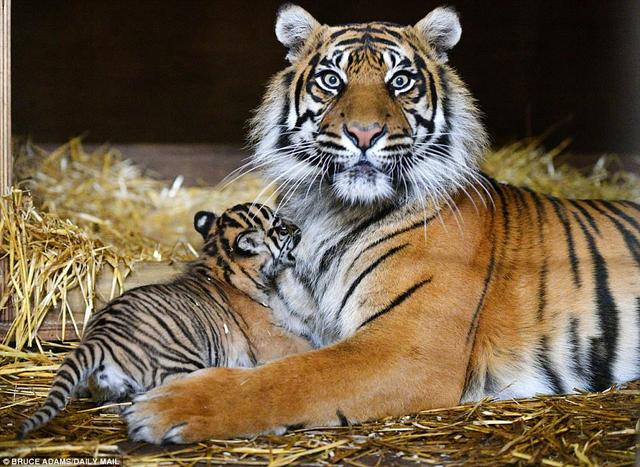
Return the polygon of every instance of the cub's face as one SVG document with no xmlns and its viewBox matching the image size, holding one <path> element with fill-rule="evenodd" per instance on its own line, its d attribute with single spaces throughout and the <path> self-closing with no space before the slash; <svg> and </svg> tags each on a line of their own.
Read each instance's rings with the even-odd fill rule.
<svg viewBox="0 0 640 467">
<path fill-rule="evenodd" d="M 468 177 L 474 170 L 472 154 L 462 154 L 454 148 L 451 139 L 455 117 L 451 112 L 448 99 L 451 72 L 446 66 L 446 53 L 458 42 L 461 32 L 457 14 L 452 9 L 438 8 L 414 26 L 404 27 L 387 23 L 371 23 L 332 27 L 320 24 L 306 11 L 294 5 L 287 5 L 279 13 L 276 28 L 277 37 L 289 49 L 288 58 L 293 64 L 275 79 L 254 123 L 258 145 L 257 158 L 281 184 L 281 190 L 325 183 L 338 198 L 347 202 L 364 204 L 401 198 L 427 192 L 435 197 Z"/>
<path fill-rule="evenodd" d="M 232 274 L 240 274 L 252 279 L 263 285 L 286 268 L 295 265 L 294 250 L 301 238 L 300 228 L 276 215 L 269 207 L 258 204 L 246 203 L 234 206 L 218 216 L 210 212 L 200 211 L 195 215 L 194 225 L 205 241 L 202 252 L 213 268 L 221 268 L 227 279 Z"/>
</svg>

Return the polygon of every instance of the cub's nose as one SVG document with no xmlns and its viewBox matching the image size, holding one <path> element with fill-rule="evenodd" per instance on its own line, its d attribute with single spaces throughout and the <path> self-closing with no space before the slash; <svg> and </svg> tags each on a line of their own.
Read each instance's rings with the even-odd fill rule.
<svg viewBox="0 0 640 467">
<path fill-rule="evenodd" d="M 378 124 L 369 125 L 367 126 L 356 123 L 352 124 L 344 125 L 343 130 L 347 137 L 359 148 L 364 151 L 374 145 L 386 131 L 386 126 L 383 127 Z"/>
</svg>

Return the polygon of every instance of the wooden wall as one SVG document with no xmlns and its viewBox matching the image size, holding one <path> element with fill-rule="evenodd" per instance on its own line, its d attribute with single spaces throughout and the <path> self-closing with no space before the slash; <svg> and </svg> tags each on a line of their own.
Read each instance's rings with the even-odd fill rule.
<svg viewBox="0 0 640 467">
<path fill-rule="evenodd" d="M 284 65 L 284 51 L 273 35 L 274 14 L 280 1 L 151 0 L 20 0 L 13 3 L 13 121 L 15 134 L 29 134 L 37 141 L 60 141 L 88 130 L 89 141 L 206 142 L 243 143 L 249 111 L 257 105 L 267 78 Z M 640 153 L 640 4 L 637 0 L 531 1 L 505 1 L 449 0 L 462 13 L 463 37 L 450 58 L 479 100 L 495 143 L 541 132 L 564 121 L 555 138 L 574 137 L 574 151 Z M 441 1 L 377 0 L 302 0 L 298 1 L 322 22 L 334 23 L 382 19 L 408 24 L 415 22 Z"/>
</svg>

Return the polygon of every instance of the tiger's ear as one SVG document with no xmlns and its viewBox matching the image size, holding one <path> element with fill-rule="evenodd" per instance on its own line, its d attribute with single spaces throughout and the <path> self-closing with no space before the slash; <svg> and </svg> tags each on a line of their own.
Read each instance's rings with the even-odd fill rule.
<svg viewBox="0 0 640 467">
<path fill-rule="evenodd" d="M 278 9 L 275 30 L 278 40 L 288 49 L 288 53 L 286 57 L 291 63 L 295 62 L 306 41 L 311 34 L 320 24 L 307 11 L 300 7 L 290 3 L 286 3 Z"/>
<path fill-rule="evenodd" d="M 195 214 L 194 219 L 194 226 L 195 230 L 201 234 L 204 240 L 206 240 L 212 225 L 216 218 L 216 216 L 214 213 L 206 211 L 200 211 Z"/>
<path fill-rule="evenodd" d="M 456 10 L 450 7 L 438 7 L 431 12 L 414 26 L 418 31 L 435 51 L 439 59 L 443 62 L 447 62 L 447 52 L 455 46 L 459 42 L 461 35 L 461 28 L 459 16 Z"/>
</svg>

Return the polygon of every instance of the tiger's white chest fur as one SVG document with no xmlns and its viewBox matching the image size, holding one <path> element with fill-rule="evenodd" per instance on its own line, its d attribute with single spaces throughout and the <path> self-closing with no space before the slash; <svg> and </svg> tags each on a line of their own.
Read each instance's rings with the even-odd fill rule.
<svg viewBox="0 0 640 467">
<path fill-rule="evenodd" d="M 306 210 L 298 211 L 292 210 L 287 214 L 303 229 L 302 241 L 295 251 L 297 260 L 295 268 L 287 271 L 278 278 L 279 297 L 271 303 L 276 319 L 291 331 L 308 338 L 316 347 L 324 346 L 353 334 L 368 316 L 362 306 L 362 298 L 355 292 L 345 303 L 345 295 L 362 265 L 356 263 L 363 248 L 378 237 L 395 228 L 396 220 L 405 219 L 407 211 L 414 211 L 414 207 L 406 206 L 392 210 L 354 209 L 330 207 L 317 198 L 305 205 Z M 420 207 L 420 216 L 426 215 Z"/>
<path fill-rule="evenodd" d="M 303 237 L 295 252 L 296 258 L 296 268 L 287 270 L 278 278 L 278 297 L 271 304 L 276 319 L 292 332 L 308 338 L 317 347 L 324 346 L 336 340 L 341 334 L 335 321 L 335 310 L 328 305 L 331 301 L 330 295 L 339 296 L 339 290 L 333 289 L 333 293 L 319 296 L 315 291 L 315 287 L 326 289 L 328 283 L 332 281 L 333 265 L 329 271 L 320 271 L 320 259 L 335 239 L 333 233 L 335 229 L 327 228 L 335 222 L 328 216 L 309 216 L 307 220 L 301 219 L 297 220 L 303 225 Z"/>
</svg>

